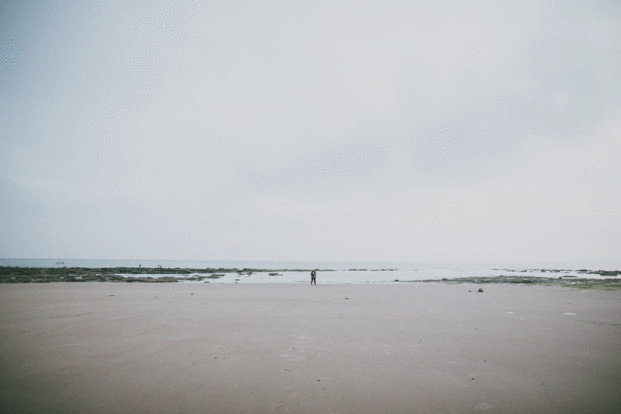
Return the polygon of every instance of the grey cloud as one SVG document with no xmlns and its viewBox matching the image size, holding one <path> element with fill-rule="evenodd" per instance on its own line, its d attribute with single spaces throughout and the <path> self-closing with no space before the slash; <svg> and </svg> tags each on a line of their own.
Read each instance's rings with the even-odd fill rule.
<svg viewBox="0 0 621 414">
<path fill-rule="evenodd" d="M 618 175 L 610 165 L 620 146 L 614 138 L 619 124 L 621 79 L 621 8 L 613 2 L 471 2 L 467 3 L 359 2 L 355 8 L 349 2 L 190 2 L 183 8 L 169 2 L 84 2 L 80 4 L 12 5 L 2 9 L 0 118 L 3 122 L 0 177 L 6 209 L 0 225 L 11 230 L 2 235 L 0 255 L 44 255 L 166 257 L 376 259 L 449 258 L 458 253 L 481 258 L 519 256 L 529 259 L 534 253 L 521 245 L 528 243 L 532 229 L 546 229 L 549 235 L 542 253 L 571 255 L 585 246 L 580 242 L 565 246 L 568 231 L 582 238 L 590 231 L 601 232 L 609 241 L 615 213 L 595 207 L 598 191 L 609 204 L 620 201 Z M 588 226 L 580 225 L 584 211 L 592 212 Z M 567 162 L 580 167 L 581 174 L 572 173 Z M 357 243 L 345 243 L 354 234 Z"/>
</svg>

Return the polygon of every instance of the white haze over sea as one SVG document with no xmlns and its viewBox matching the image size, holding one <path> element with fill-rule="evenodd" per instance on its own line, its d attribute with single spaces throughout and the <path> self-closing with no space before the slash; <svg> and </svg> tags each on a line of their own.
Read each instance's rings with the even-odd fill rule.
<svg viewBox="0 0 621 414">
<path fill-rule="evenodd" d="M 114 268 L 120 267 L 167 268 L 193 269 L 193 275 L 211 275 L 199 269 L 237 269 L 241 271 L 245 269 L 263 270 L 250 273 L 246 272 L 215 272 L 224 276 L 216 279 L 209 279 L 209 283 L 310 283 L 310 269 L 320 269 L 318 276 L 318 284 L 376 284 L 413 281 L 451 279 L 467 277 L 490 277 L 499 276 L 564 277 L 573 276 L 582 278 L 601 279 L 599 275 L 579 273 L 581 269 L 594 270 L 621 270 L 621 262 L 545 262 L 497 264 L 453 264 L 374 262 L 301 262 L 175 260 L 108 260 L 86 259 L 0 259 L 0 266 L 37 267 L 57 267 Z M 167 276 L 183 277 L 192 275 L 167 274 L 155 275 L 142 275 L 119 273 L 126 277 L 149 276 L 153 278 Z M 542 272 L 541 269 L 558 270 L 561 272 Z"/>
</svg>

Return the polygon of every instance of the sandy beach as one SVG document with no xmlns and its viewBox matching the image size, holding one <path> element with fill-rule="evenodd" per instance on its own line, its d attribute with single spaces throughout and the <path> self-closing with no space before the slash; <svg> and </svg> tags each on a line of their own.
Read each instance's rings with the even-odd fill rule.
<svg viewBox="0 0 621 414">
<path fill-rule="evenodd" d="M 316 286 L 285 284 L 187 284 L 63 283 L 0 285 L 0 410 L 5 413 L 512 413 L 621 413 L 621 290 L 581 289 L 559 286 L 440 284 L 374 285 L 320 285 Z"/>
</svg>

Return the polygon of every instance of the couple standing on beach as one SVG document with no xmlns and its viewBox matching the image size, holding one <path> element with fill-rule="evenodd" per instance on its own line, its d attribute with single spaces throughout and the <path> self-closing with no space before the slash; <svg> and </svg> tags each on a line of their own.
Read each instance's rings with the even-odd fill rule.
<svg viewBox="0 0 621 414">
<path fill-rule="evenodd" d="M 314 283 L 316 286 L 316 272 L 317 271 L 313 270 L 311 272 L 311 286 Z"/>
</svg>

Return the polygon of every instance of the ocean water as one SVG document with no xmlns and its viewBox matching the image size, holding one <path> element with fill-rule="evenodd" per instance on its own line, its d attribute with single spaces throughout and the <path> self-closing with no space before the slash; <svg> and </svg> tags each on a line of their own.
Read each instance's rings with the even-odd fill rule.
<svg viewBox="0 0 621 414">
<path fill-rule="evenodd" d="M 213 268 L 234 269 L 263 269 L 267 271 L 250 273 L 244 272 L 220 273 L 224 275 L 217 279 L 209 279 L 209 283 L 310 283 L 310 269 L 319 269 L 317 279 L 319 284 L 382 284 L 409 281 L 452 279 L 466 277 L 523 276 L 536 277 L 574 277 L 599 279 L 603 277 L 577 272 L 581 269 L 594 270 L 621 270 L 621 262 L 544 262 L 501 264 L 496 263 L 484 264 L 450 264 L 406 262 L 290 262 L 242 261 L 174 260 L 109 260 L 87 259 L 0 259 L 0 266 L 39 267 L 75 267 L 96 268 L 135 267 L 201 269 Z M 210 275 L 211 273 L 196 271 L 194 275 Z M 543 271 L 541 269 L 556 270 L 555 272 Z M 154 277 L 167 276 L 163 275 L 148 275 Z M 123 276 L 131 277 L 136 275 L 127 274 Z M 292 271 L 300 269 L 305 271 Z M 178 277 L 184 275 L 172 275 Z"/>
</svg>

